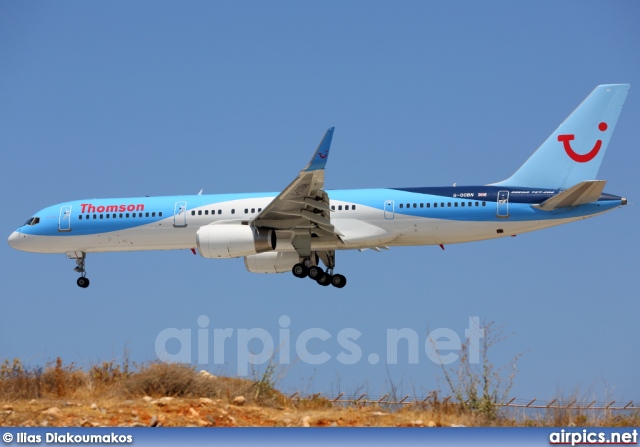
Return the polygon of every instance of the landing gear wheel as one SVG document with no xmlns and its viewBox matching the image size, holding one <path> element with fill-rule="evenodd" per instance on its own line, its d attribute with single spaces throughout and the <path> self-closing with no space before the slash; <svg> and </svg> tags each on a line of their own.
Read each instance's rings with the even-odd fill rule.
<svg viewBox="0 0 640 447">
<path fill-rule="evenodd" d="M 313 279 L 314 280 L 318 280 L 324 273 L 324 272 L 321 267 L 315 266 L 313 266 L 309 268 L 308 274 L 309 278 Z"/>
<path fill-rule="evenodd" d="M 326 273 L 322 273 L 320 277 L 317 279 L 317 283 L 322 286 L 327 286 L 331 284 L 332 282 L 332 277 L 330 274 Z"/>
<path fill-rule="evenodd" d="M 89 286 L 90 282 L 88 278 L 84 277 L 80 277 L 77 281 L 77 285 L 82 288 L 86 288 Z"/>
<path fill-rule="evenodd" d="M 292 271 L 293 275 L 298 278 L 305 278 L 309 273 L 309 269 L 304 265 L 300 263 L 293 265 Z"/>
<path fill-rule="evenodd" d="M 332 285 L 337 288 L 343 288 L 346 284 L 347 282 L 346 277 L 340 274 L 337 274 L 332 277 L 331 282 Z"/>
</svg>

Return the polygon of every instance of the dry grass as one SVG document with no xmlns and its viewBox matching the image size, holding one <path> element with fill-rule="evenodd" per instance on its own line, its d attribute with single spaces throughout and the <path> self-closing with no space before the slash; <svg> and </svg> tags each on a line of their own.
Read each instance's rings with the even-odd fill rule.
<svg viewBox="0 0 640 447">
<path fill-rule="evenodd" d="M 582 413 L 577 410 L 551 411 L 531 419 L 524 417 L 507 417 L 504 413 L 492 418 L 454 403 L 433 402 L 400 406 L 383 406 L 334 403 L 322 397 L 291 399 L 275 389 L 272 380 L 273 369 L 268 368 L 262 376 L 252 380 L 236 378 L 207 376 L 186 365 L 154 362 L 132 367 L 127 363 L 104 362 L 84 370 L 73 364 L 65 365 L 60 358 L 44 367 L 27 367 L 17 360 L 0 364 L 0 426 L 40 426 L 50 424 L 66 426 L 130 426 L 135 425 L 196 426 L 447 426 L 455 425 L 476 426 L 561 426 L 571 424 L 579 426 L 640 426 L 640 414 L 623 414 Z M 244 396 L 244 402 L 233 402 L 237 396 Z M 53 416 L 45 411 L 54 407 Z"/>
<path fill-rule="evenodd" d="M 7 360 L 0 366 L 0 400 L 5 401 L 62 398 L 102 398 L 106 397 L 126 399 L 145 396 L 156 397 L 203 397 L 230 400 L 237 396 L 244 396 L 247 402 L 263 405 L 275 405 L 285 397 L 276 390 L 266 377 L 255 381 L 237 378 L 208 376 L 200 374 L 192 367 L 184 364 L 153 362 L 135 366 L 133 373 L 127 362 L 120 366 L 112 362 L 104 362 L 85 371 L 74 364 L 64 365 L 61 359 L 57 358 L 55 362 L 42 367 L 27 367 L 15 358 L 12 363 Z"/>
</svg>

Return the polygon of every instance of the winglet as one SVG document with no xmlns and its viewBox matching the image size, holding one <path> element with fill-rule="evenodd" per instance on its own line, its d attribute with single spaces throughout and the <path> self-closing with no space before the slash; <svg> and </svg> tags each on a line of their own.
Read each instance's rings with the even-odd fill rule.
<svg viewBox="0 0 640 447">
<path fill-rule="evenodd" d="M 311 160 L 307 167 L 303 171 L 312 171 L 324 169 L 328 158 L 330 148 L 334 130 L 335 128 L 331 126 L 326 132 Z"/>
</svg>

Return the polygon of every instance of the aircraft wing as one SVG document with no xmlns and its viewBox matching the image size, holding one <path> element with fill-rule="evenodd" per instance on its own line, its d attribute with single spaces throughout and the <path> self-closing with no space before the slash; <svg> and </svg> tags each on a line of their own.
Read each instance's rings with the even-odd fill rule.
<svg viewBox="0 0 640 447">
<path fill-rule="evenodd" d="M 293 230 L 303 238 L 303 234 L 335 238 L 341 236 L 330 222 L 330 208 L 328 195 L 324 190 L 324 170 L 328 157 L 334 129 L 333 127 L 328 129 L 309 163 L 287 187 L 267 206 L 254 218 L 251 224 L 258 228 L 267 228 L 285 230 Z"/>
<path fill-rule="evenodd" d="M 597 201 L 601 194 L 606 184 L 606 180 L 592 180 L 590 181 L 583 181 L 556 195 L 551 197 L 540 204 L 532 205 L 535 208 L 545 211 L 552 211 L 561 208 L 572 207 Z"/>
</svg>

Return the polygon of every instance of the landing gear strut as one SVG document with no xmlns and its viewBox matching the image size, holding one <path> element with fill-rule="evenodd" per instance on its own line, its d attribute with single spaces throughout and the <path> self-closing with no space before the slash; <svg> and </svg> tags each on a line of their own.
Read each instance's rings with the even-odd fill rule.
<svg viewBox="0 0 640 447">
<path fill-rule="evenodd" d="M 70 252 L 72 253 L 67 253 L 67 257 L 76 260 L 76 266 L 73 271 L 80 273 L 81 275 L 77 280 L 77 285 L 82 288 L 86 288 L 90 285 L 90 281 L 86 276 L 85 264 L 86 254 L 83 252 Z"/>
<path fill-rule="evenodd" d="M 335 263 L 335 256 L 334 252 L 327 252 L 320 256 L 327 266 L 327 270 L 325 272 L 320 266 L 316 265 L 311 265 L 311 258 L 306 258 L 300 263 L 294 265 L 292 269 L 293 276 L 300 278 L 308 277 L 322 286 L 332 285 L 337 288 L 343 288 L 347 282 L 346 277 L 340 274 L 334 274 L 333 270 Z M 316 264 L 317 264 L 317 259 L 314 252 L 311 257 L 316 259 Z"/>
</svg>

